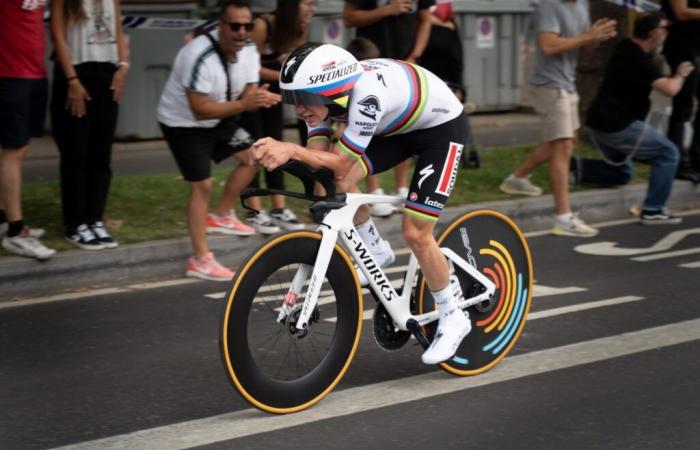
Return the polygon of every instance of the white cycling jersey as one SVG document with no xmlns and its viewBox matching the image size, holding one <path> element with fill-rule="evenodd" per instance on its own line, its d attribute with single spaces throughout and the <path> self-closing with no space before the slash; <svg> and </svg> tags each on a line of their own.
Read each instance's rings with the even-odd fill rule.
<svg viewBox="0 0 700 450">
<path fill-rule="evenodd" d="M 435 75 L 420 66 L 396 60 L 379 58 L 361 61 L 364 71 L 354 86 L 348 104 L 347 127 L 338 144 L 341 150 L 358 160 L 374 136 L 388 136 L 435 127 L 454 119 L 462 113 L 463 106 L 444 82 Z M 315 127 L 309 127 L 308 137 L 310 142 L 316 139 L 328 139 L 330 135 L 330 118 Z"/>
</svg>

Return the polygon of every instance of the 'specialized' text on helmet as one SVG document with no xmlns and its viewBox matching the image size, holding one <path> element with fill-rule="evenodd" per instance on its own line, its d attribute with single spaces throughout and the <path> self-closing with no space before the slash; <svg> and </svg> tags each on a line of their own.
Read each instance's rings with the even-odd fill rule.
<svg viewBox="0 0 700 450">
<path fill-rule="evenodd" d="M 341 108 L 346 110 L 351 90 L 363 72 L 363 68 L 352 54 L 340 47 L 330 44 L 313 43 L 309 42 L 294 49 L 284 62 L 280 72 L 280 88 L 284 103 L 296 105 L 325 105 L 334 109 Z"/>
</svg>

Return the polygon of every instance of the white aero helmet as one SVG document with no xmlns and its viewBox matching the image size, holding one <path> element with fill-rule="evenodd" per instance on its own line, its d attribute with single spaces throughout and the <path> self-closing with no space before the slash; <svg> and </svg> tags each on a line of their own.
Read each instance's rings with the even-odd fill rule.
<svg viewBox="0 0 700 450">
<path fill-rule="evenodd" d="M 363 73 L 363 69 L 354 56 L 343 48 L 330 44 L 313 43 L 309 42 L 297 47 L 287 58 L 280 71 L 280 88 L 284 103 L 296 105 L 327 105 L 331 111 L 331 116 L 342 114 L 347 107 L 350 94 L 355 83 Z"/>
</svg>

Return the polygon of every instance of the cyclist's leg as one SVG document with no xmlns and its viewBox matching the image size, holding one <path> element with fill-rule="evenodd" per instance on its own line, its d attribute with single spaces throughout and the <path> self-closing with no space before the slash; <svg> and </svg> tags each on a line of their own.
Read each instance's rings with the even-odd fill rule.
<svg viewBox="0 0 700 450">
<path fill-rule="evenodd" d="M 442 362 L 452 357 L 463 339 L 471 330 L 471 323 L 458 307 L 449 282 L 449 268 L 446 260 L 433 236 L 434 225 L 450 195 L 458 172 L 461 153 L 468 139 L 468 134 L 465 119 L 461 116 L 451 121 L 436 127 L 411 133 L 404 138 L 404 145 L 414 147 L 417 155 L 416 167 L 410 184 L 409 195 L 406 201 L 403 229 L 404 238 L 416 257 L 439 310 L 438 328 L 433 341 L 421 358 L 425 364 L 434 364 Z"/>
</svg>

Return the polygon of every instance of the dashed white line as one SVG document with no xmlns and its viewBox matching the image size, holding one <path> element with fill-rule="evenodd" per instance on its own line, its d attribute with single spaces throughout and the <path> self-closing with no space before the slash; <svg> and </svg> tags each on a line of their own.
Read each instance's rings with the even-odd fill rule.
<svg viewBox="0 0 700 450">
<path fill-rule="evenodd" d="M 694 269 L 696 268 L 700 268 L 700 261 L 695 262 L 683 264 L 680 264 L 679 267 L 686 268 Z"/>
</svg>

